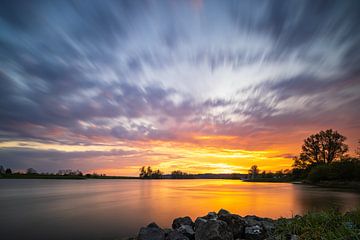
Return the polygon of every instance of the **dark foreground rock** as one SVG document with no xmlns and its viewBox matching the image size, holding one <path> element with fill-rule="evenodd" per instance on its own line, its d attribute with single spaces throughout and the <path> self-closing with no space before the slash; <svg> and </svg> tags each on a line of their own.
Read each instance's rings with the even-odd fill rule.
<svg viewBox="0 0 360 240">
<path fill-rule="evenodd" d="M 147 227 L 143 227 L 141 228 L 137 237 L 138 240 L 164 240 L 165 238 L 165 231 L 159 227 L 156 223 L 150 223 Z"/>
<path fill-rule="evenodd" d="M 187 216 L 174 219 L 172 225 L 172 229 L 161 229 L 157 224 L 153 223 L 150 224 L 146 227 L 141 228 L 136 239 L 139 240 L 233 240 L 238 239 L 261 240 L 267 240 L 274 239 L 273 235 L 275 228 L 275 221 L 268 218 L 260 218 L 256 216 L 250 216 L 242 217 L 232 213 L 222 208 L 218 213 L 210 212 L 207 215 L 197 218 L 194 223 L 191 218 Z"/>
</svg>

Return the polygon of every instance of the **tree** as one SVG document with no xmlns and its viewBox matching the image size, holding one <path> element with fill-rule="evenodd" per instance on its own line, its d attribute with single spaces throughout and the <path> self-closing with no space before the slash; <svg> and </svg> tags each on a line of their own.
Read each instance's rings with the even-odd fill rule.
<svg viewBox="0 0 360 240">
<path fill-rule="evenodd" d="M 358 140 L 358 146 L 356 150 L 355 149 L 355 153 L 356 153 L 358 158 L 360 158 L 360 140 Z"/>
<path fill-rule="evenodd" d="M 26 173 L 29 174 L 37 174 L 37 171 L 33 168 L 28 168 Z"/>
<path fill-rule="evenodd" d="M 5 172 L 5 174 L 12 174 L 12 170 L 9 168 L 7 168 Z"/>
<path fill-rule="evenodd" d="M 252 165 L 248 172 L 248 173 L 251 179 L 255 179 L 259 173 L 261 171 L 259 170 L 257 165 Z"/>
<path fill-rule="evenodd" d="M 148 177 L 147 174 L 147 170 L 145 166 L 142 166 L 139 170 L 139 177 L 142 178 L 147 178 Z"/>
<path fill-rule="evenodd" d="M 157 178 L 162 178 L 163 173 L 158 169 L 159 170 L 153 170 L 150 166 L 146 167 L 144 166 L 139 169 L 139 177 L 142 178 L 155 178 L 159 179 Z"/>
<path fill-rule="evenodd" d="M 187 178 L 189 175 L 188 173 L 180 171 L 181 170 L 174 170 L 176 171 L 172 171 L 171 174 L 171 178 L 179 179 L 183 178 Z"/>
<path fill-rule="evenodd" d="M 1 164 L 0 167 L 0 175 L 3 174 L 5 174 L 5 170 L 3 166 Z"/>
<path fill-rule="evenodd" d="M 294 167 L 304 169 L 311 165 L 322 163 L 328 164 L 336 160 L 340 160 L 348 150 L 348 146 L 344 142 L 346 139 L 346 137 L 331 129 L 324 131 L 320 131 L 319 133 L 310 135 L 309 137 L 305 139 L 302 147 L 302 151 L 299 157 L 294 158 Z"/>
</svg>

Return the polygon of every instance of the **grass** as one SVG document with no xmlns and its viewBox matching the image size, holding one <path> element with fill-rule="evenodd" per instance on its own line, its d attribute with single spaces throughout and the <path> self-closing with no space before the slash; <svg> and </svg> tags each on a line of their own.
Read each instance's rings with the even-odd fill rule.
<svg viewBox="0 0 360 240">
<path fill-rule="evenodd" d="M 344 214 L 342 214 L 337 211 L 314 212 L 308 213 L 303 216 L 296 216 L 290 219 L 282 218 L 277 221 L 277 225 L 275 233 L 276 239 L 288 239 L 293 234 L 298 235 L 301 240 L 360 240 L 360 209 Z"/>
</svg>

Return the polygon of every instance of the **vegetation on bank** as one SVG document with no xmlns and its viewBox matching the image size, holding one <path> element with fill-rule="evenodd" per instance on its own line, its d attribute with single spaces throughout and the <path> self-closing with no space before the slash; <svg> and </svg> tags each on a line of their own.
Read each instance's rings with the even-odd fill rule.
<svg viewBox="0 0 360 240">
<path fill-rule="evenodd" d="M 277 222 L 274 235 L 278 237 L 278 239 L 289 239 L 286 237 L 293 235 L 298 236 L 298 239 L 311 240 L 320 240 L 318 239 L 334 240 L 338 239 L 345 240 L 349 239 L 356 240 L 360 240 L 360 209 L 344 214 L 334 210 L 308 213 L 302 216 L 296 216 L 290 219 L 282 218 L 277 220 Z"/>
<path fill-rule="evenodd" d="M 346 137 L 335 131 L 330 129 L 311 135 L 305 139 L 302 146 L 302 150 L 299 156 L 294 157 L 293 169 L 289 170 L 281 171 L 274 173 L 263 171 L 261 174 L 259 169 L 256 165 L 252 166 L 248 174 L 248 181 L 267 182 L 277 182 L 300 181 L 307 183 L 316 184 L 331 187 L 329 186 L 339 187 L 346 186 L 360 188 L 358 183 L 360 180 L 360 147 L 355 151 L 356 156 L 348 156 L 348 147 L 345 143 Z"/>
</svg>

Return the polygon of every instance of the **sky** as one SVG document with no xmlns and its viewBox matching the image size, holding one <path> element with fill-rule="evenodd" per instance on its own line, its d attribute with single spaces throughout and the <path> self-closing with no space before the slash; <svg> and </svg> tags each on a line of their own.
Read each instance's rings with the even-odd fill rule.
<svg viewBox="0 0 360 240">
<path fill-rule="evenodd" d="M 346 136 L 351 153 L 355 150 L 360 134 L 360 1 L 301 1 L 295 0 L 275 1 L 199 1 L 174 0 L 162 1 L 149 0 L 139 1 L 0 1 L 0 165 L 18 170 L 31 167 L 41 172 L 55 172 L 60 169 L 79 169 L 85 172 L 96 172 L 111 175 L 137 175 L 139 167 L 149 165 L 168 173 L 175 169 L 193 173 L 246 173 L 250 166 L 256 164 L 260 170 L 274 171 L 291 167 L 293 157 L 300 153 L 302 141 L 310 134 L 331 128 Z"/>
</svg>

